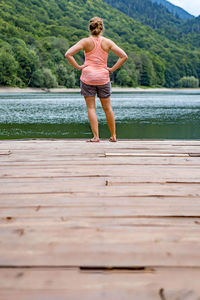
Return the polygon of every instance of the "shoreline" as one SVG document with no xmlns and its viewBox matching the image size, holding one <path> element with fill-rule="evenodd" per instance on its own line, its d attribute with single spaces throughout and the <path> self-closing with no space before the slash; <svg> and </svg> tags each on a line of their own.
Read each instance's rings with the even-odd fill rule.
<svg viewBox="0 0 200 300">
<path fill-rule="evenodd" d="M 43 88 L 28 88 L 8 87 L 0 87 L 0 94 L 11 93 L 80 93 L 80 88 L 49 88 L 51 89 Z M 112 91 L 113 93 L 130 92 L 164 92 L 183 91 L 191 90 L 194 91 L 199 91 L 200 93 L 200 88 L 184 88 L 180 89 L 176 88 L 139 88 L 141 87 L 132 88 L 112 87 Z"/>
</svg>

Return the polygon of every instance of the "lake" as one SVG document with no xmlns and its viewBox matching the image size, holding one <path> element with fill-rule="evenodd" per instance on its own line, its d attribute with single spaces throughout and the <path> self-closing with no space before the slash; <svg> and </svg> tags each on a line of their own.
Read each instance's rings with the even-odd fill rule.
<svg viewBox="0 0 200 300">
<path fill-rule="evenodd" d="M 200 91 L 196 90 L 179 90 L 181 91 L 152 92 L 112 93 L 112 104 L 116 120 L 117 134 L 117 138 L 130 139 L 200 139 Z M 78 93 L 13 93 L 9 94 L 0 94 L 0 139 L 44 138 L 88 138 L 92 136 L 88 122 L 86 105 L 82 96 Z M 97 98 L 97 113 L 99 121 L 100 138 L 108 138 L 110 135 L 106 123 L 105 115 Z"/>
</svg>

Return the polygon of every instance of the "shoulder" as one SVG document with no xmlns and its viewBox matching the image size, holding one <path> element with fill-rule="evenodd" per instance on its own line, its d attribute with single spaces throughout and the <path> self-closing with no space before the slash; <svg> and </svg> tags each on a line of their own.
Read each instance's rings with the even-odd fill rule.
<svg viewBox="0 0 200 300">
<path fill-rule="evenodd" d="M 109 52 L 111 49 L 112 51 L 113 46 L 115 45 L 113 41 L 107 38 L 103 37 L 102 38 L 102 44 L 101 44 L 104 51 Z"/>
<path fill-rule="evenodd" d="M 94 43 L 91 37 L 86 37 L 88 38 L 84 38 L 80 41 L 83 49 L 87 52 L 89 52 L 93 49 L 94 45 Z"/>
<path fill-rule="evenodd" d="M 87 45 L 90 41 L 90 38 L 89 37 L 81 39 L 78 43 L 83 45 L 83 46 Z"/>
<path fill-rule="evenodd" d="M 107 38 L 103 37 L 102 36 L 102 41 L 108 45 L 112 45 L 113 43 L 113 41 Z"/>
<path fill-rule="evenodd" d="M 87 52 L 87 51 L 91 51 L 91 48 L 94 47 L 94 43 L 91 37 L 87 37 L 82 39 L 79 41 L 79 42 L 84 50 Z"/>
</svg>

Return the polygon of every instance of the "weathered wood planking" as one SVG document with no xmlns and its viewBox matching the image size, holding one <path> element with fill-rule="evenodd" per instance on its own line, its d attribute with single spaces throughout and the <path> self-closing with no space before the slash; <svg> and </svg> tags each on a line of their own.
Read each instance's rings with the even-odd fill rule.
<svg viewBox="0 0 200 300">
<path fill-rule="evenodd" d="M 188 269 L 186 268 L 179 269 L 175 268 L 156 268 L 152 269 L 148 268 L 140 271 L 116 270 L 101 271 L 101 270 L 85 271 L 77 269 L 61 269 L 57 268 L 53 269 L 27 269 L 19 268 L 18 270 L 8 269 L 0 269 L 0 299 L 3 300 L 32 300 L 41 299 L 56 300 L 54 299 L 63 300 L 69 299 L 72 300 L 100 300 L 104 299 L 109 300 L 120 300 L 124 299 L 141 300 L 160 300 L 164 299 L 177 300 L 199 300 L 200 288 L 199 281 L 194 278 L 199 278 L 200 272 L 199 268 Z"/>
<path fill-rule="evenodd" d="M 77 197 L 72 194 L 68 195 L 64 193 L 57 193 L 51 194 L 46 193 L 42 194 L 9 194 L 1 195 L 0 203 L 1 215 L 12 214 L 19 217 L 19 212 L 24 215 L 28 213 L 35 216 L 40 214 L 42 210 L 49 209 L 45 213 L 50 213 L 52 208 L 54 213 L 56 207 L 58 215 L 68 212 L 62 210 L 65 206 L 69 210 L 70 208 L 80 216 L 81 210 L 83 215 L 87 213 L 87 208 L 93 208 L 94 214 L 97 216 L 103 216 L 108 214 L 126 217 L 129 210 L 134 217 L 134 212 L 140 215 L 152 216 L 157 214 L 161 216 L 193 216 L 199 214 L 199 197 L 171 197 L 167 196 L 129 197 L 95 197 L 96 202 L 92 196 L 84 197 L 81 196 Z M 37 214 L 34 213 L 35 210 Z"/>
<path fill-rule="evenodd" d="M 90 183 L 87 185 L 82 184 L 78 185 L 78 183 L 71 184 L 65 181 L 60 181 L 56 182 L 52 180 L 52 183 L 42 182 L 35 188 L 36 183 L 18 183 L 12 184 L 11 182 L 7 183 L 4 183 L 0 189 L 1 196 L 8 194 L 44 194 L 59 193 L 63 193 L 67 195 L 71 194 L 75 197 L 90 197 L 92 192 L 93 197 L 145 197 L 149 196 L 151 197 L 158 196 L 162 197 L 166 196 L 171 197 L 200 197 L 200 189 L 198 184 L 171 183 L 161 184 L 154 184 L 156 183 L 149 184 L 145 183 L 129 185 L 124 184 L 119 187 L 106 185 L 103 181 L 99 184 L 90 185 Z"/>
<path fill-rule="evenodd" d="M 25 172 L 25 175 L 30 173 L 29 171 L 33 172 L 34 177 L 34 171 L 37 172 L 38 170 L 51 172 L 55 173 L 60 171 L 62 173 L 59 175 L 65 174 L 68 168 L 76 166 L 111 166 L 146 166 L 144 167 L 151 166 L 171 166 L 177 167 L 175 166 L 186 167 L 194 167 L 198 168 L 200 165 L 200 159 L 198 162 L 198 158 L 167 158 L 155 157 L 153 161 L 152 158 L 134 158 L 136 157 L 126 158 L 124 157 L 123 159 L 117 158 L 119 159 L 113 158 L 104 158 L 92 159 L 88 160 L 88 158 L 83 159 L 76 158 L 76 160 L 71 159 L 66 159 L 59 161 L 53 160 L 49 162 L 45 160 L 35 161 L 34 160 L 28 161 L 21 161 L 23 160 L 18 161 L 6 162 L 5 160 L 0 162 L 0 176 L 4 176 L 4 172 L 7 171 L 9 176 L 13 177 L 18 175 L 19 177 L 20 175 L 19 171 L 15 176 L 16 171 L 14 169 L 11 171 L 14 171 L 13 176 L 9 169 L 14 166 L 21 170 Z M 41 174 L 36 174 L 39 176 Z"/>
<path fill-rule="evenodd" d="M 68 177 L 72 179 L 75 177 L 109 177 L 124 177 L 135 179 L 135 181 L 139 178 L 148 178 L 148 181 L 154 181 L 154 177 L 157 181 L 159 177 L 160 178 L 194 178 L 199 179 L 200 166 L 183 164 L 179 165 L 160 164 L 150 165 L 125 164 L 112 164 L 112 162 L 106 164 L 100 163 L 97 164 L 95 160 L 92 165 L 83 163 L 75 164 L 71 163 L 65 166 L 61 163 L 54 166 L 48 166 L 40 164 L 37 167 L 32 165 L 23 166 L 16 164 L 7 165 L 9 166 L 0 167 L 0 179 L 3 180 L 11 178 L 39 178 Z M 154 176 L 152 176 L 152 172 L 154 172 Z"/>
<path fill-rule="evenodd" d="M 140 152 L 141 153 L 136 152 L 132 152 L 126 153 L 128 152 L 111 153 L 105 152 L 105 157 L 187 157 L 191 156 L 187 153 L 176 153 L 178 152 L 172 153 L 163 152 L 165 153 L 156 152 L 158 153 Z"/>
<path fill-rule="evenodd" d="M 66 218 L 53 215 L 52 216 L 26 217 L 22 218 L 18 217 L 14 218 L 1 218 L 0 223 L 0 228 L 14 228 L 25 224 L 33 226 L 50 225 L 58 227 L 63 223 L 70 228 L 75 226 L 81 228 L 103 228 L 112 227 L 116 228 L 121 227 L 146 227 L 144 226 L 153 227 L 174 227 L 178 228 L 189 227 L 193 227 L 195 228 L 200 226 L 200 217 L 166 217 L 162 216 L 156 217 L 127 217 L 129 216 L 123 217 L 87 217 L 75 217 L 71 216 Z"/>
<path fill-rule="evenodd" d="M 106 201 L 93 204 L 85 199 L 85 203 L 71 200 L 69 203 L 65 203 L 58 205 L 46 206 L 48 205 L 41 202 L 36 205 L 30 203 L 26 206 L 22 206 L 19 204 L 15 207 L 10 207 L 7 205 L 0 208 L 0 219 L 13 218 L 39 218 L 48 216 L 52 217 L 56 216 L 61 218 L 76 217 L 122 217 L 126 218 L 127 217 L 158 216 L 167 217 L 171 216 L 176 217 L 176 216 L 183 217 L 196 217 L 200 216 L 199 199 L 191 199 L 189 203 L 187 197 L 184 202 L 180 197 L 175 203 L 174 198 L 167 200 L 163 199 L 146 199 L 142 198 L 130 199 L 127 201 L 121 200 L 116 202 L 114 198 L 110 201 Z"/>
<path fill-rule="evenodd" d="M 43 225 L 35 227 L 30 225 L 25 228 L 20 226 L 1 228 L 1 234 L 0 265 L 5 266 L 106 266 L 161 266 L 192 267 L 200 267 L 200 227 L 198 226 L 191 228 L 169 228 L 146 227 L 94 228 L 81 228 L 77 226 L 70 228 L 63 223 L 59 228 L 52 225 Z"/>
<path fill-rule="evenodd" d="M 200 159 L 199 155 L 200 141 L 160 141 L 148 140 L 120 141 L 114 144 L 103 140 L 99 145 L 75 140 L 35 140 L 13 141 L 0 141 L 0 167 L 0 300 L 73 299 L 127 299 L 154 300 L 176 299 L 199 300 L 200 254 Z M 111 153 L 111 157 L 105 157 L 105 153 Z M 116 267 L 112 272 L 106 268 Z M 126 268 L 123 272 L 119 267 Z M 123 157 L 128 153 L 130 157 Z"/>
</svg>

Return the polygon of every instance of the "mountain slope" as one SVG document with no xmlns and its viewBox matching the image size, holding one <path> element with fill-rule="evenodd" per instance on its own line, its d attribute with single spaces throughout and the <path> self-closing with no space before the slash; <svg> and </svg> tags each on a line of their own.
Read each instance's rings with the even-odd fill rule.
<svg viewBox="0 0 200 300">
<path fill-rule="evenodd" d="M 129 59 L 123 67 L 112 74 L 112 79 L 113 83 L 118 85 L 135 86 L 139 85 L 152 86 L 165 86 L 172 87 L 176 85 L 178 80 L 184 76 L 191 76 L 200 77 L 200 54 L 194 47 L 193 51 L 189 46 L 170 41 L 164 36 L 155 32 L 151 27 L 145 26 L 105 3 L 100 0 L 8 0 L 0 2 L 0 85 L 32 86 L 45 87 L 61 86 L 72 87 L 79 85 L 79 80 L 80 72 L 72 68 L 64 57 L 66 49 L 81 38 L 88 36 L 88 20 L 95 15 L 102 16 L 106 27 L 105 36 L 112 39 L 118 44 L 128 53 Z M 117 59 L 115 55 L 111 54 L 109 58 L 109 65 L 112 65 Z M 83 52 L 76 55 L 77 61 L 81 64 L 83 61 Z"/>
<path fill-rule="evenodd" d="M 153 2 L 160 4 L 165 7 L 176 16 L 177 16 L 182 19 L 186 20 L 194 18 L 194 16 L 190 14 L 186 11 L 180 7 L 177 6 L 173 4 L 168 1 L 164 0 L 150 0 Z"/>
<path fill-rule="evenodd" d="M 127 1 L 121 0 L 102 0 L 122 12 L 136 20 L 140 21 L 143 25 L 147 25 L 151 27 L 157 31 L 157 32 L 162 34 L 172 40 L 176 40 L 178 36 L 178 33 L 184 21 L 171 13 L 167 8 L 163 6 L 153 2 L 150 0 L 125 0 Z"/>
<path fill-rule="evenodd" d="M 193 17 L 190 19 L 184 20 L 176 16 L 160 3 L 167 3 L 175 9 L 175 7 L 167 1 L 163 0 L 125 0 L 102 0 L 105 2 L 134 19 L 140 21 L 143 25 L 147 25 L 153 28 L 157 32 L 172 41 L 177 41 L 185 45 L 187 44 L 190 48 L 192 46 L 200 48 L 200 17 Z M 161 4 L 156 3 L 157 1 Z"/>
<path fill-rule="evenodd" d="M 182 22 L 178 17 L 173 15 L 165 6 L 157 4 L 157 3 L 151 0 L 125 0 L 127 1 L 121 0 L 103 0 L 103 1 L 123 12 L 127 15 L 142 22 L 144 25 L 148 25 L 154 28 L 155 29 L 157 29 L 161 27 L 166 24 L 172 26 L 175 24 L 182 24 Z"/>
<path fill-rule="evenodd" d="M 197 17 L 192 19 L 187 21 L 187 22 L 184 23 L 183 28 L 184 32 L 187 33 L 200 33 L 200 16 Z"/>
</svg>

